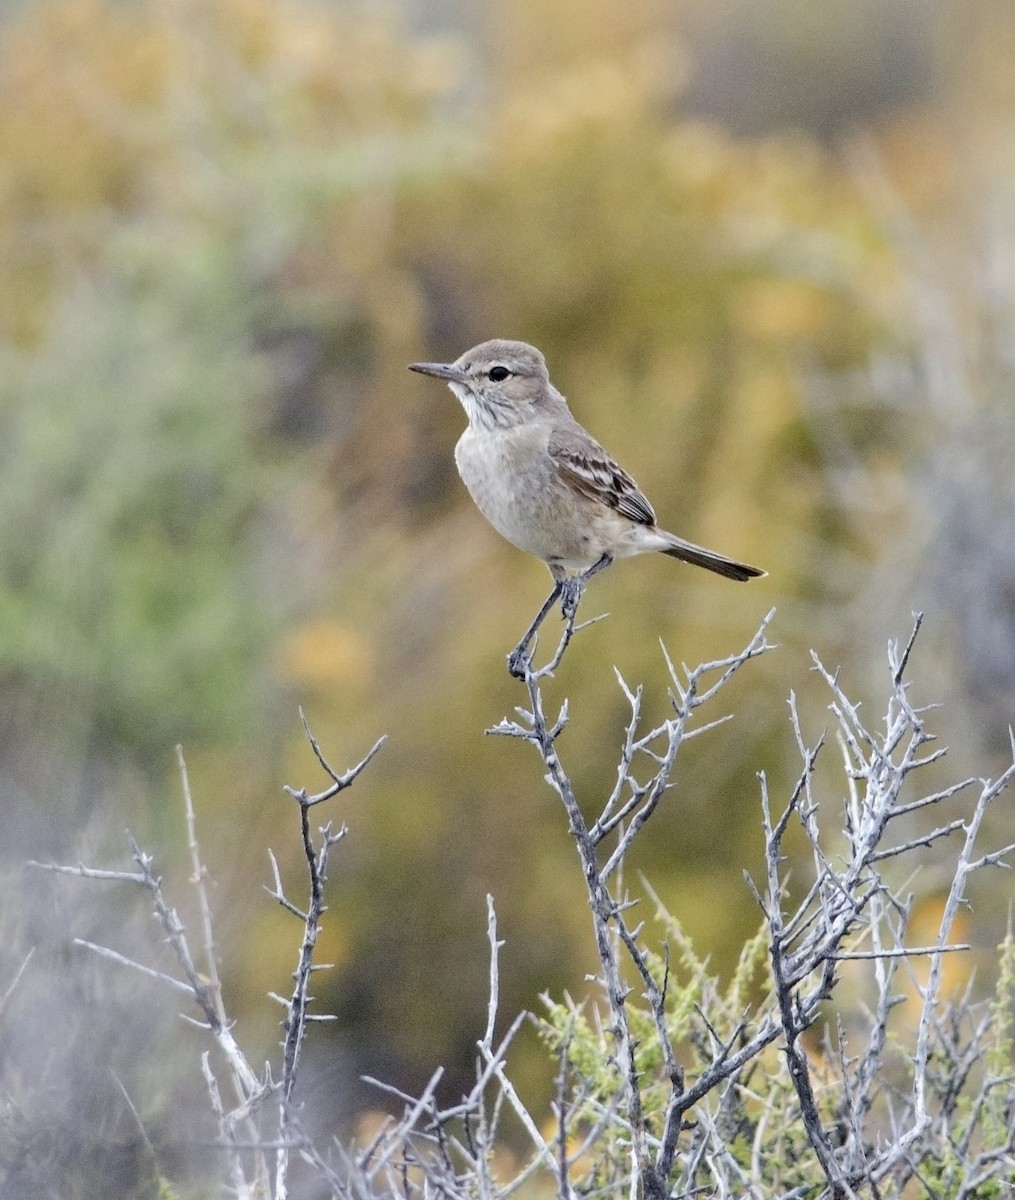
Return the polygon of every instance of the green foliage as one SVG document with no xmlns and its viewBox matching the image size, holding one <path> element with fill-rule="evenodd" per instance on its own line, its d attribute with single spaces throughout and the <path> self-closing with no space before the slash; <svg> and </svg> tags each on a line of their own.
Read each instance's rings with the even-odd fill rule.
<svg viewBox="0 0 1015 1200">
<path fill-rule="evenodd" d="M 986 1062 L 987 1068 L 994 1076 L 1001 1077 L 1010 1071 L 1015 1059 L 1015 938 L 1010 927 L 1004 940 L 998 948 L 998 978 L 993 1002 L 991 1006 L 991 1028 L 993 1035 L 993 1044 Z"/>
<path fill-rule="evenodd" d="M 722 1043 L 738 1044 L 746 1016 L 758 1013 L 758 996 L 748 1002 L 746 992 L 756 992 L 755 980 L 766 958 L 767 940 L 764 926 L 744 944 L 732 981 L 724 984 L 694 950 L 678 921 L 659 906 L 658 916 L 665 929 L 667 953 L 649 956 L 656 983 L 666 982 L 666 1027 L 682 1058 L 681 1065 L 688 1086 Z M 603 1187 L 608 1180 L 621 1180 L 629 1168 L 625 1120 L 604 1121 L 603 1114 L 614 1110 L 623 1085 L 614 1059 L 615 1040 L 594 1000 L 577 1006 L 569 997 L 559 1003 L 544 995 L 544 1015 L 536 1021 L 541 1038 L 561 1066 L 578 1101 L 569 1111 L 569 1150 L 591 1131 L 599 1130 L 581 1164 L 587 1173 L 575 1179 L 580 1187 Z M 801 1124 L 785 1118 L 797 1109 L 792 1084 L 778 1048 L 772 1046 L 718 1102 L 708 1098 L 712 1119 L 721 1124 L 732 1152 L 747 1169 L 760 1125 L 771 1123 L 765 1157 L 772 1186 L 793 1187 L 797 1181 L 790 1178 L 808 1144 Z M 635 983 L 625 1005 L 637 1043 L 636 1058 L 649 1130 L 660 1137 L 671 1083 L 661 1074 L 662 1060 L 654 1019 Z"/>
<path fill-rule="evenodd" d="M 146 286 L 143 271 L 80 289 L 57 315 L 44 353 L 8 355 L 2 406 L 4 460 L 0 498 L 11 524 L 0 555 L 0 676 L 68 692 L 92 710 L 99 737 L 156 755 L 180 737 L 234 737 L 257 722 L 250 681 L 270 616 L 251 585 L 250 541 L 260 497 L 270 490 L 271 467 L 255 446 L 266 387 L 238 329 L 228 336 L 222 318 L 238 301 L 181 270 L 174 281 L 163 268 L 159 290 Z"/>
<path fill-rule="evenodd" d="M 287 501 L 307 468 L 303 447 L 276 435 L 287 362 L 269 348 L 307 306 L 301 261 L 349 218 L 342 206 L 376 182 L 376 151 L 416 125 L 430 87 L 412 54 L 396 80 L 387 50 L 396 33 L 386 22 L 315 15 L 319 43 L 288 83 L 275 76 L 276 65 L 310 51 L 295 44 L 312 11 L 228 0 L 207 10 L 168 14 L 155 5 L 124 6 L 71 0 L 30 10 L 3 30 L 0 55 L 25 101 L 0 115 L 0 162 L 13 185 L 0 194 L 0 218 L 15 267 L 0 284 L 6 323 L 0 413 L 3 473 L 0 491 L 9 530 L 0 557 L 0 686 L 50 708 L 49 696 L 73 696 L 85 733 L 101 754 L 122 754 L 146 764 L 164 761 L 170 745 L 251 742 L 274 708 L 272 646 L 306 592 L 273 572 L 290 558 Z M 345 76 L 331 75 L 329 51 L 340 43 L 360 54 Z M 73 70 L 63 52 L 74 45 Z"/>
<path fill-rule="evenodd" d="M 950 1113 L 932 1142 L 920 1141 L 915 1159 L 923 1189 L 914 1193 L 885 1180 L 878 1187 L 883 1200 L 923 1194 L 941 1200 L 994 1200 L 1008 1193 L 995 1178 L 976 1184 L 977 1154 L 1007 1145 L 1011 1129 L 1012 1015 L 1015 1011 L 1012 937 L 1000 947 L 1000 972 L 992 999 L 975 1005 L 944 1006 L 938 1017 L 943 1033 L 931 1061 L 932 1114 Z M 818 1196 L 828 1184 L 807 1136 L 784 1051 L 776 1041 L 734 1078 L 699 1103 L 684 1135 L 692 1138 L 701 1122 L 717 1130 L 742 1179 L 763 1196 Z M 618 1185 L 630 1169 L 625 1117 L 617 1106 L 624 1089 L 615 1059 L 616 1041 L 597 1002 L 590 999 L 580 1005 L 543 996 L 544 1014 L 537 1021 L 538 1033 L 566 1078 L 568 1153 L 586 1144 L 572 1180 L 581 1191 Z M 653 977 L 667 980 L 667 1028 L 679 1053 L 687 1087 L 711 1063 L 720 1046 L 738 1047 L 745 1039 L 748 1020 L 756 1026 L 776 1005 L 765 964 L 768 933 L 764 926 L 744 946 L 732 980 L 724 984 L 696 954 L 677 920 L 660 908 L 669 954 L 653 961 Z M 822 1125 L 832 1133 L 844 1118 L 848 1078 L 842 1071 L 870 1030 L 863 1031 L 861 1013 L 839 1013 L 839 1024 L 808 1040 L 808 1057 Z M 670 1082 L 660 1074 L 661 1059 L 652 1015 L 635 984 L 625 1004 L 639 1039 L 637 1056 L 647 1123 L 654 1136 L 661 1136 Z M 892 1113 L 912 1079 L 915 1029 L 905 1016 L 896 1020 L 878 1069 L 883 1078 L 876 1123 L 884 1139 L 892 1136 Z M 707 1191 L 716 1184 L 708 1162 L 703 1160 L 694 1183 Z"/>
</svg>

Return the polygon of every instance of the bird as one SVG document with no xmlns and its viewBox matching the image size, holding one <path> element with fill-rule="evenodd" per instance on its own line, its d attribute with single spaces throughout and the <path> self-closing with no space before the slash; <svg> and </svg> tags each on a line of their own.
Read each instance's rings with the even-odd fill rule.
<svg viewBox="0 0 1015 1200">
<path fill-rule="evenodd" d="M 493 527 L 513 545 L 545 561 L 554 580 L 554 590 L 528 636 L 560 595 L 565 617 L 572 615 L 586 582 L 616 559 L 657 551 L 742 583 L 767 572 L 688 541 L 659 527 L 653 507 L 633 478 L 573 416 L 563 395 L 551 384 L 544 356 L 536 347 L 519 341 L 492 339 L 473 347 L 452 363 L 413 362 L 408 369 L 444 381 L 460 402 L 469 421 L 454 450 L 457 469 L 474 502 Z"/>
</svg>

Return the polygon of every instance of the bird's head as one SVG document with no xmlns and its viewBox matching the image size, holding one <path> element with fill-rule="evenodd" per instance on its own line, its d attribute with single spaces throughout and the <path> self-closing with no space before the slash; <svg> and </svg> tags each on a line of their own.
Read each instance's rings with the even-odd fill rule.
<svg viewBox="0 0 1015 1200">
<path fill-rule="evenodd" d="M 504 428 L 524 422 L 541 406 L 563 401 L 550 385 L 544 357 L 538 349 L 525 343 L 501 339 L 496 339 L 479 344 L 449 364 L 420 362 L 408 365 L 410 370 L 443 379 L 462 403 L 471 425 L 486 429 Z"/>
</svg>

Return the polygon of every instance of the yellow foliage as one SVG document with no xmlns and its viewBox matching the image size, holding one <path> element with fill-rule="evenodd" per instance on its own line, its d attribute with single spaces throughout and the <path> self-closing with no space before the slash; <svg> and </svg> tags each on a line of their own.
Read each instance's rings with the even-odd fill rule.
<svg viewBox="0 0 1015 1200">
<path fill-rule="evenodd" d="M 322 617 L 299 626 L 288 634 L 279 650 L 277 660 L 279 675 L 287 684 L 321 690 L 354 684 L 358 686 L 368 684 L 374 669 L 370 640 L 359 631 L 338 621 Z"/>
<path fill-rule="evenodd" d="M 0 266 L 0 333 L 31 344 L 45 329 L 55 287 L 94 263 L 127 222 L 152 223 L 172 236 L 174 223 L 200 221 L 241 226 L 257 217 L 277 186 L 287 191 L 274 215 L 281 235 L 336 170 L 335 153 L 344 147 L 354 152 L 344 165 L 353 172 L 371 167 L 357 139 L 403 136 L 420 125 L 436 97 L 455 85 L 458 59 L 447 41 L 409 41 L 389 10 L 379 13 L 283 0 L 211 0 L 207 3 L 117 5 L 99 0 L 55 0 L 29 9 L 0 29 L 0 71 L 17 102 L 0 108 Z"/>
<path fill-rule="evenodd" d="M 954 950 L 943 955 L 940 967 L 940 986 L 938 992 L 942 1000 L 958 1003 L 976 969 L 976 954 L 970 951 Z M 933 946 L 937 944 L 941 921 L 944 914 L 945 897 L 940 895 L 926 896 L 915 905 L 909 923 L 907 944 L 918 946 Z M 919 1017 L 922 1004 L 917 988 L 925 986 L 929 978 L 932 961 L 931 956 L 922 956 L 912 959 L 906 992 L 907 996 L 903 1011 L 912 1025 Z M 956 915 L 946 945 L 953 946 L 968 943 L 973 930 L 968 911 L 960 909 Z"/>
<path fill-rule="evenodd" d="M 824 289 L 801 279 L 768 277 L 746 281 L 740 288 L 734 303 L 734 312 L 737 323 L 746 335 L 758 341 L 787 341 L 815 336 L 828 321 L 832 301 Z"/>
</svg>

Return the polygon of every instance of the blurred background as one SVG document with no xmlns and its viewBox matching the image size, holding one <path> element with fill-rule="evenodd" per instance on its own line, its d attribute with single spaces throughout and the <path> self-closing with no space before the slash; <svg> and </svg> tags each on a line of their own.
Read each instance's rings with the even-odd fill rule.
<svg viewBox="0 0 1015 1200">
<path fill-rule="evenodd" d="M 450 359 L 489 336 L 536 342 L 575 412 L 638 479 L 668 529 L 768 569 L 769 578 L 743 588 L 661 558 L 624 564 L 595 580 L 585 611 L 614 614 L 581 636 L 547 694 L 573 713 L 560 751 L 591 811 L 612 783 L 626 708 L 611 668 L 645 687 L 648 719 L 666 711 L 666 677 L 658 641 L 690 665 L 740 649 L 773 604 L 772 652 L 723 694 L 736 722 L 687 749 L 671 796 L 637 862 L 716 968 L 726 971 L 759 919 L 741 876 L 760 852 L 757 770 L 784 796 L 799 768 L 785 700 L 796 689 L 811 738 L 827 723 L 811 647 L 877 715 L 885 701 L 885 640 L 908 637 L 914 609 L 928 614 L 910 673 L 951 751 L 942 780 L 1004 769 L 1015 696 L 1015 9 L 999 0 L 855 0 L 847 6 L 796 0 L 500 0 L 345 4 L 306 0 L 7 0 L 0 12 L 0 787 L 3 807 L 0 994 L 36 950 L 2 1017 L 4 1196 L 139 1194 L 141 1142 L 122 1084 L 167 1164 L 199 1171 L 201 1034 L 181 1027 L 172 998 L 71 948 L 77 934 L 157 963 L 164 950 L 141 895 L 24 870 L 26 858 L 125 866 L 125 826 L 153 853 L 184 916 L 192 913 L 174 746 L 185 750 L 217 915 L 227 1005 L 254 1063 L 274 1054 L 278 1013 L 265 992 L 289 990 L 299 929 L 264 893 L 271 846 L 296 897 L 302 884 L 296 815 L 281 785 L 323 785 L 298 723 L 300 704 L 331 763 L 344 770 L 386 732 L 388 745 L 335 813 L 351 830 L 334 855 L 317 1002 L 340 1021 L 313 1030 L 302 1083 L 319 1131 L 349 1130 L 381 1101 L 356 1081 L 363 1071 L 413 1091 L 444 1063 L 447 1098 L 467 1087 L 487 1005 L 486 893 L 496 898 L 502 938 L 502 1013 L 538 1008 L 541 991 L 581 993 L 592 960 L 584 893 L 561 809 L 527 747 L 483 735 L 522 698 L 503 661 L 548 589 L 546 569 L 500 541 L 473 509 L 451 459 L 465 417 L 447 389 L 405 371 L 409 360 Z M 986 962 L 1002 932 L 1012 890 L 1004 878 L 988 880 L 966 930 Z M 536 1100 L 553 1086 L 543 1052 L 527 1032 L 519 1044 L 515 1076 Z M 939 873 L 916 885 L 932 914 Z"/>
</svg>

